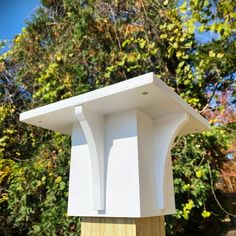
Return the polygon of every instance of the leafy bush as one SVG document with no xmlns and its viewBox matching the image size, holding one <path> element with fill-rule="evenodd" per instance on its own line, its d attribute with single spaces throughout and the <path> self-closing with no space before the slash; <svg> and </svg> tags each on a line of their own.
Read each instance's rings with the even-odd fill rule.
<svg viewBox="0 0 236 236">
<path fill-rule="evenodd" d="M 62 1 L 42 0 L 42 6 L 23 30 L 13 41 L 13 47 L 6 53 L 0 56 L 0 121 L 1 125 L 0 136 L 0 210 L 0 235 L 77 235 L 80 227 L 79 217 L 66 217 L 66 206 L 68 191 L 68 181 L 70 142 L 69 138 L 58 134 L 23 124 L 18 121 L 20 112 L 76 95 L 148 72 L 152 71 L 170 86 L 184 99 L 208 118 L 214 126 L 210 132 L 194 135 L 190 135 L 177 139 L 173 149 L 174 177 L 176 196 L 177 214 L 167 218 L 167 229 L 169 234 L 180 235 L 193 235 L 201 232 L 208 236 L 221 229 L 220 223 L 224 216 L 213 199 L 211 177 L 215 183 L 222 165 L 226 160 L 226 154 L 232 153 L 233 140 L 233 130 L 227 128 L 229 122 L 235 122 L 235 111 L 232 107 L 234 91 L 232 83 L 235 79 L 235 48 L 234 44 L 235 24 L 234 1 L 220 1 L 215 8 L 215 14 L 211 13 L 214 1 L 183 1 L 181 6 L 173 0 L 161 2 L 148 0 L 124 1 L 88 1 L 66 0 Z M 213 31 L 219 34 L 217 39 L 201 44 L 195 38 L 195 31 L 207 32 Z M 232 95 L 229 100 L 221 99 L 227 93 Z"/>
</svg>

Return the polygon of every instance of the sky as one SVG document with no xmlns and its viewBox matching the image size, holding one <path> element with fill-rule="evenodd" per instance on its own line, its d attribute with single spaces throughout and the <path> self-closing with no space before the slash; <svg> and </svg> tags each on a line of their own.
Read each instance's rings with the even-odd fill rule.
<svg viewBox="0 0 236 236">
<path fill-rule="evenodd" d="M 29 20 L 32 14 L 37 8 L 40 4 L 40 0 L 0 0 L 0 40 L 4 40 L 5 39 L 10 40 L 14 38 L 17 34 L 21 32 L 22 27 L 26 26 L 25 25 L 25 20 Z"/>
</svg>

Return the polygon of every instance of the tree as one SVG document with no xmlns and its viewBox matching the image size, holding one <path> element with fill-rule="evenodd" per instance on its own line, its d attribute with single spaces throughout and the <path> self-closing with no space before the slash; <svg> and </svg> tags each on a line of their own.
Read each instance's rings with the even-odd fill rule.
<svg viewBox="0 0 236 236">
<path fill-rule="evenodd" d="M 152 71 L 176 91 L 180 96 L 210 119 L 212 123 L 217 123 L 212 117 L 220 107 L 216 97 L 229 91 L 233 94 L 232 83 L 235 79 L 235 48 L 234 44 L 235 28 L 234 2 L 232 0 L 230 8 L 223 0 L 214 6 L 215 14 L 210 14 L 214 1 L 183 1 L 180 7 L 175 0 L 161 2 L 144 0 L 111 2 L 107 1 L 42 0 L 42 6 L 23 30 L 14 40 L 14 47 L 0 57 L 1 122 L 0 141 L 0 176 L 1 190 L 0 194 L 1 214 L 1 233 L 7 235 L 15 232 L 19 235 L 69 235 L 78 234 L 79 226 L 79 218 L 66 217 L 66 202 L 68 186 L 69 154 L 70 141 L 68 137 L 19 123 L 18 118 L 20 112 L 76 95 L 148 72 Z M 206 226 L 212 224 L 214 231 L 224 215 L 217 207 L 212 197 L 210 175 L 215 180 L 222 165 L 226 160 L 226 152 L 232 142 L 232 131 L 226 128 L 228 124 L 220 121 L 223 125 L 212 128 L 211 132 L 183 137 L 177 140 L 173 149 L 173 156 L 176 196 L 178 212 L 176 216 L 168 219 L 168 233 L 184 234 L 200 231 L 210 235 L 211 231 Z M 202 45 L 195 38 L 196 31 L 216 30 L 218 38 Z M 234 110 L 231 111 L 232 117 L 229 122 L 235 122 Z M 232 107 L 234 101 L 231 97 L 227 107 Z M 224 29 L 223 24 L 227 24 L 227 30 Z M 224 105 L 225 112 L 230 110 Z"/>
</svg>

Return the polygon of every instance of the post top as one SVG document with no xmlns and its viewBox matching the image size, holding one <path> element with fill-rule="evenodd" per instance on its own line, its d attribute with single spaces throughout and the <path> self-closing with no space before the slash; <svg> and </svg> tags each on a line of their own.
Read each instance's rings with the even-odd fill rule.
<svg viewBox="0 0 236 236">
<path fill-rule="evenodd" d="M 151 72 L 125 81 L 102 88 L 63 100 L 25 112 L 20 114 L 20 121 L 33 125 L 62 133 L 71 135 L 72 127 L 73 123 L 78 122 L 73 109 L 77 106 L 82 105 L 92 110 L 105 116 L 119 112 L 132 109 L 138 109 L 144 112 L 153 118 L 156 118 L 164 116 L 183 112 L 188 113 L 190 119 L 182 129 L 180 135 L 208 130 L 210 127 L 206 119 L 205 119 L 196 111 L 182 99 L 169 87 L 160 79 L 159 79 Z"/>
</svg>

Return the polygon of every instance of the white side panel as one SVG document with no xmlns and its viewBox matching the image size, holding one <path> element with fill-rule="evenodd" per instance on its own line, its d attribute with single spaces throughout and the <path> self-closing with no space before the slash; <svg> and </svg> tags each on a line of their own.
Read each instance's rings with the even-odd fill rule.
<svg viewBox="0 0 236 236">
<path fill-rule="evenodd" d="M 170 214 L 175 212 L 175 206 L 172 173 L 171 155 L 170 153 L 172 144 L 176 136 L 188 118 L 187 114 L 183 113 L 165 117 L 161 119 L 154 120 L 144 113 L 136 110 L 113 114 L 105 118 L 104 133 L 105 144 L 104 155 L 104 187 L 105 191 L 104 202 L 104 210 L 95 210 L 93 206 L 94 196 L 94 183 L 98 184 L 94 179 L 91 155 L 87 141 L 79 124 L 75 124 L 73 128 L 72 139 L 71 161 L 69 195 L 68 215 L 81 216 L 120 217 L 141 217 Z"/>
<path fill-rule="evenodd" d="M 155 163 L 154 146 L 154 127 L 152 118 L 140 111 L 138 111 L 138 148 L 139 161 L 140 183 L 140 187 L 141 209 L 141 215 L 148 214 L 156 208 L 155 205 L 157 192 L 156 187 L 155 165 L 152 164 Z"/>
<path fill-rule="evenodd" d="M 175 204 L 173 182 L 172 168 L 171 155 L 171 151 L 172 145 L 176 136 L 177 136 L 184 124 L 188 121 L 189 117 L 186 113 L 180 113 L 160 118 L 155 120 L 154 137 L 155 146 L 156 166 L 156 174 L 158 194 L 157 197 L 157 208 L 161 209 L 165 212 L 170 212 L 175 213 Z"/>
<path fill-rule="evenodd" d="M 140 183 L 141 211 L 141 217 L 153 216 L 170 214 L 175 212 L 175 204 L 174 199 L 172 196 L 173 190 L 172 173 L 172 169 L 171 160 L 170 156 L 162 156 L 166 152 L 169 154 L 172 143 L 172 138 L 169 139 L 165 137 L 165 133 L 162 133 L 161 127 L 157 127 L 155 121 L 145 113 L 138 111 L 138 129 L 139 161 Z M 167 200 L 165 205 L 160 204 L 163 200 L 163 195 L 166 195 Z M 171 128 L 171 124 L 168 124 L 169 120 L 167 116 L 166 121 L 167 125 Z M 166 165 L 166 172 L 162 172 L 163 165 Z M 175 132 L 171 135 L 174 135 L 177 130 L 170 130 Z M 156 149 L 158 145 L 158 154 Z M 165 181 L 164 186 L 161 183 Z M 175 129 L 177 127 L 172 127 Z M 167 185 L 169 187 L 164 187 Z"/>
<path fill-rule="evenodd" d="M 105 205 L 104 210 L 95 211 L 93 207 L 93 192 L 95 188 L 93 186 L 93 170 L 88 146 L 85 138 L 79 125 L 74 125 L 72 136 L 72 141 L 70 179 L 68 215 L 79 216 L 121 217 L 140 217 L 140 205 L 139 182 L 138 154 L 137 133 L 137 112 L 134 110 L 116 114 L 106 117 L 105 122 L 105 150 L 104 154 L 105 160 L 104 172 L 105 186 L 105 195 L 104 199 Z"/>
<path fill-rule="evenodd" d="M 134 217 L 138 217 L 140 214 L 139 183 L 138 168 L 138 155 L 137 132 L 137 115 L 135 110 L 112 115 L 107 117 L 106 124 L 106 145 L 107 169 L 107 180 L 106 205 L 107 213 L 113 216 Z"/>
<path fill-rule="evenodd" d="M 104 164 L 105 166 L 104 157 L 104 116 L 89 109 L 83 106 L 79 106 L 75 108 L 75 114 L 83 130 L 88 146 L 90 154 L 90 160 L 92 168 L 93 186 L 93 206 L 94 210 L 104 210 L 105 178 L 105 173 Z"/>
<path fill-rule="evenodd" d="M 87 211 L 93 209 L 93 189 L 92 170 L 91 166 L 89 149 L 84 135 L 82 129 L 78 123 L 73 125 L 72 140 L 70 169 L 69 186 L 68 212 L 68 216 L 77 216 L 80 210 Z"/>
</svg>

